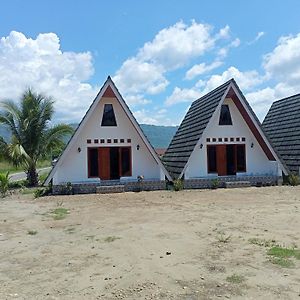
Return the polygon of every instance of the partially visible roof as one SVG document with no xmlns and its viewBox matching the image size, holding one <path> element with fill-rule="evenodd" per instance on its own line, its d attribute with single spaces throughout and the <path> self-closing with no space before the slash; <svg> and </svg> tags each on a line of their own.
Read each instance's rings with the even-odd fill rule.
<svg viewBox="0 0 300 300">
<path fill-rule="evenodd" d="M 202 134 L 213 114 L 225 93 L 228 89 L 233 78 L 222 85 L 192 103 L 190 108 L 185 116 L 162 159 L 168 171 L 173 178 L 178 178 L 183 170 L 189 158 Z"/>
<path fill-rule="evenodd" d="M 240 90 L 234 79 L 231 79 L 204 96 L 193 102 L 189 110 L 185 116 L 162 159 L 170 175 L 175 179 L 181 177 L 189 158 L 213 115 L 217 108 L 226 97 L 232 98 L 235 104 L 244 118 L 247 124 L 258 141 L 269 160 L 277 160 L 281 165 L 285 173 L 286 171 L 277 154 L 267 139 L 262 129 L 259 121 L 246 99 Z"/>
<path fill-rule="evenodd" d="M 168 172 L 163 164 L 149 141 L 145 135 L 139 124 L 133 115 L 131 111 L 123 98 L 112 80 L 109 75 L 105 82 L 84 116 L 75 131 L 55 165 L 52 169 L 45 181 L 45 184 L 48 184 L 53 177 L 57 169 L 62 163 L 72 145 L 78 137 L 85 123 L 96 107 L 102 97 L 116 97 L 125 112 L 129 118 L 133 126 L 142 139 L 156 162 L 160 167 L 163 171 L 166 177 L 170 180 L 171 178 Z"/>
<path fill-rule="evenodd" d="M 263 122 L 263 128 L 275 149 L 280 155 L 284 161 L 290 172 L 299 172 L 300 164 L 300 93 L 286 98 L 275 101 L 272 105 Z"/>
</svg>

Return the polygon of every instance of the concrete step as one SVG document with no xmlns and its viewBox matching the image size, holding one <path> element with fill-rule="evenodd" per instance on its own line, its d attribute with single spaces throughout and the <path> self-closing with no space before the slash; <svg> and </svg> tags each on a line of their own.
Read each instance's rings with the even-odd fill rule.
<svg viewBox="0 0 300 300">
<path fill-rule="evenodd" d="M 115 193 L 121 193 L 125 192 L 125 186 L 123 185 L 105 185 L 101 186 L 97 186 L 96 189 L 96 193 L 102 194 Z"/>
<path fill-rule="evenodd" d="M 246 187 L 250 187 L 251 185 L 250 181 L 232 181 L 230 182 L 225 182 L 225 187 L 228 188 L 235 188 Z"/>
</svg>

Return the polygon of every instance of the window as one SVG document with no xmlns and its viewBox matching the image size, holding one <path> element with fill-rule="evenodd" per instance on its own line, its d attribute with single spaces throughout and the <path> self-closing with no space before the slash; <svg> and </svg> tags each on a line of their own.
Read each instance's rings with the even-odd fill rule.
<svg viewBox="0 0 300 300">
<path fill-rule="evenodd" d="M 127 143 L 131 143 L 131 139 L 127 139 Z"/>
<path fill-rule="evenodd" d="M 87 139 L 87 143 L 90 144 L 91 144 L 91 139 Z"/>
<path fill-rule="evenodd" d="M 236 160 L 237 172 L 246 172 L 246 160 L 245 145 L 243 144 L 241 145 L 236 145 Z"/>
<path fill-rule="evenodd" d="M 88 177 L 98 177 L 98 149 L 96 148 L 88 148 Z"/>
<path fill-rule="evenodd" d="M 120 143 L 124 143 L 124 139 L 120 139 Z"/>
<path fill-rule="evenodd" d="M 222 138 L 218 138 L 218 142 L 222 142 Z"/>
<path fill-rule="evenodd" d="M 208 167 L 208 173 L 216 173 L 217 171 L 217 159 L 216 146 L 212 145 L 208 145 L 207 148 Z"/>
<path fill-rule="evenodd" d="M 222 105 L 221 108 L 220 116 L 219 121 L 219 125 L 232 125 L 232 121 L 230 112 L 229 107 L 228 105 Z"/>
<path fill-rule="evenodd" d="M 111 139 L 107 139 L 107 143 L 111 143 Z"/>
<path fill-rule="evenodd" d="M 210 138 L 208 138 L 207 137 L 206 142 L 210 142 Z"/>
<path fill-rule="evenodd" d="M 212 142 L 216 142 L 216 138 L 212 138 Z"/>
<path fill-rule="evenodd" d="M 116 120 L 113 107 L 112 104 L 105 104 L 104 106 L 104 110 L 102 119 L 101 126 L 117 126 Z"/>
<path fill-rule="evenodd" d="M 100 141 L 98 139 L 94 139 L 94 143 L 96 144 Z"/>
<path fill-rule="evenodd" d="M 100 143 L 102 144 L 106 142 L 105 141 L 104 139 L 100 139 Z"/>
<path fill-rule="evenodd" d="M 239 136 L 238 138 L 237 136 L 236 141 L 239 142 L 240 140 Z"/>
<path fill-rule="evenodd" d="M 224 142 L 228 142 L 228 138 L 224 138 Z"/>
<path fill-rule="evenodd" d="M 118 139 L 114 139 L 114 141 L 113 139 L 114 143 L 118 143 Z"/>
</svg>

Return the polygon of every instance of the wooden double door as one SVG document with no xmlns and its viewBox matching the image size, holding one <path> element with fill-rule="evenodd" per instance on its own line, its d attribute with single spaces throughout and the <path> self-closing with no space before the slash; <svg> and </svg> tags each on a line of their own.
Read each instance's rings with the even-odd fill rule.
<svg viewBox="0 0 300 300">
<path fill-rule="evenodd" d="M 102 180 L 111 180 L 118 179 L 124 176 L 131 176 L 132 172 L 131 147 L 99 147 L 95 148 L 88 148 L 88 159 L 89 173 L 89 177 L 98 177 Z"/>
<path fill-rule="evenodd" d="M 220 176 L 232 175 L 236 175 L 237 172 L 246 172 L 246 159 L 245 144 L 221 144 L 219 145 L 208 145 L 207 148 L 208 173 L 216 173 Z"/>
</svg>

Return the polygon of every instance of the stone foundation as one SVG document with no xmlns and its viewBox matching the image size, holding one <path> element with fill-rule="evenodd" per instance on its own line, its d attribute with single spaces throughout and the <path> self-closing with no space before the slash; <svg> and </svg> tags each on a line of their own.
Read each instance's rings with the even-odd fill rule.
<svg viewBox="0 0 300 300">
<path fill-rule="evenodd" d="M 200 189 L 211 188 L 215 185 L 217 185 L 217 187 L 226 187 L 226 183 L 231 182 L 245 182 L 250 183 L 250 186 L 269 186 L 276 185 L 280 184 L 280 177 L 276 176 L 221 176 L 223 177 L 207 178 L 206 178 L 184 179 L 184 189 Z"/>
<path fill-rule="evenodd" d="M 126 192 L 130 191 L 135 192 L 143 191 L 164 190 L 166 189 L 166 181 L 154 180 L 150 180 L 148 181 L 146 180 L 141 182 L 135 181 L 122 182 L 118 181 L 107 181 L 100 183 L 76 183 L 72 184 L 72 194 L 88 194 L 96 193 L 98 188 L 102 186 L 109 187 L 118 186 L 121 184 Z M 52 190 L 52 194 L 57 195 L 71 194 L 66 188 L 66 185 L 53 185 Z"/>
</svg>

